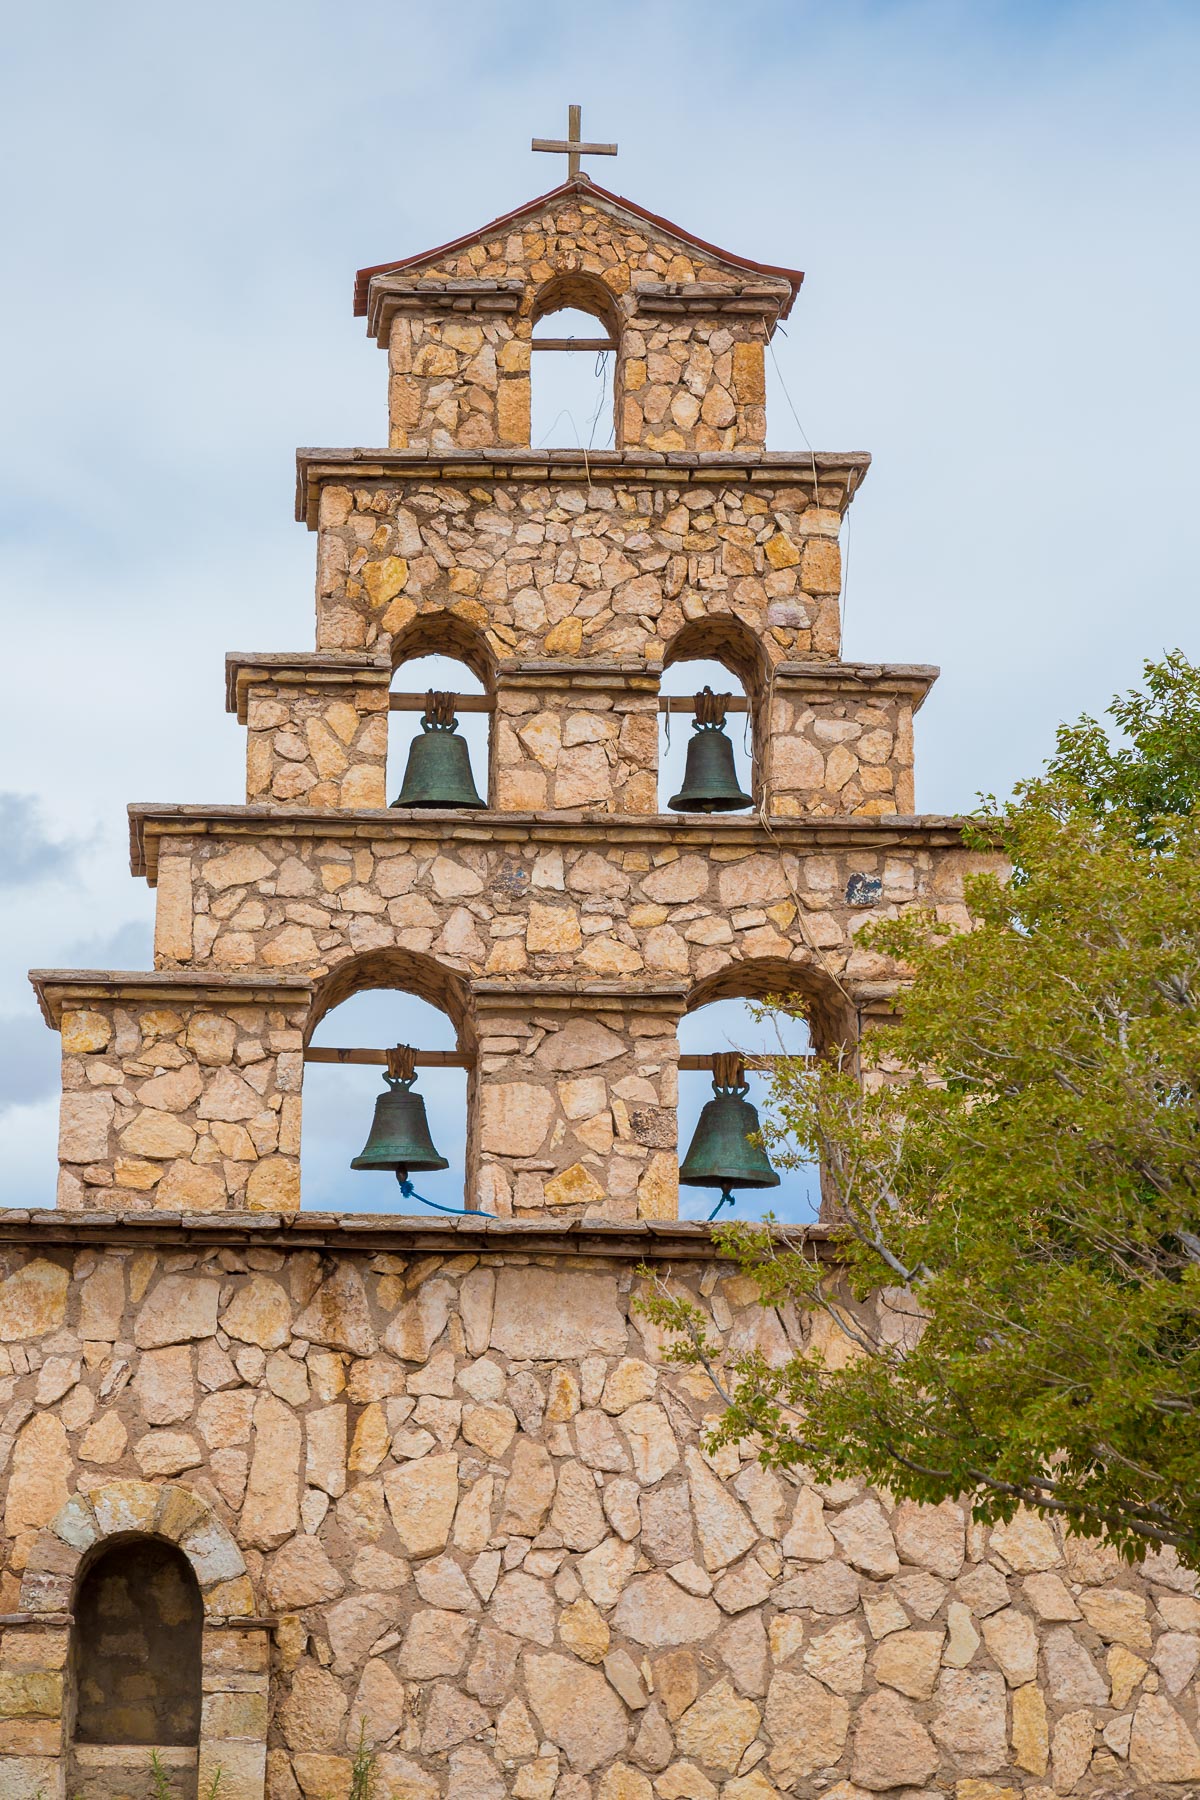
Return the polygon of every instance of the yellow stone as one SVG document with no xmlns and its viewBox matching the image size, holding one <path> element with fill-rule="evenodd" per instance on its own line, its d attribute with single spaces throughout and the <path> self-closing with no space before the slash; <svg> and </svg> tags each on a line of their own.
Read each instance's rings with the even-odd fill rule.
<svg viewBox="0 0 1200 1800">
<path fill-rule="evenodd" d="M 546 1203 L 551 1206 L 584 1205 L 597 1205 L 605 1199 L 605 1191 L 582 1163 L 577 1163 L 546 1182 L 544 1191 Z"/>
<path fill-rule="evenodd" d="M 1018 1766 L 1037 1776 L 1045 1775 L 1049 1754 L 1049 1739 L 1045 1698 L 1036 1683 L 1030 1683 L 1014 1690 L 1012 1697 L 1012 1726 L 1011 1737 L 1015 1760 Z"/>
<path fill-rule="evenodd" d="M 63 1054 L 86 1054 L 98 1052 L 106 1048 L 111 1039 L 111 1026 L 103 1015 L 94 1011 L 80 1010 L 65 1010 L 62 1017 L 61 1038 Z"/>
<path fill-rule="evenodd" d="M 671 1152 L 656 1152 L 652 1156 L 638 1185 L 638 1217 L 654 1219 L 673 1219 L 678 1217 L 678 1178 L 676 1158 Z"/>
<path fill-rule="evenodd" d="M 400 631 L 416 616 L 417 610 L 416 604 L 405 595 L 398 595 L 391 603 L 381 621 L 382 630 L 394 634 Z"/>
<path fill-rule="evenodd" d="M 35 1258 L 0 1284 L 0 1342 L 13 1342 L 42 1335 L 60 1327 L 64 1321 L 69 1276 L 66 1269 L 44 1258 Z"/>
<path fill-rule="evenodd" d="M 573 907 L 560 907 L 534 902 L 530 905 L 525 947 L 531 952 L 568 952 L 582 947 L 582 935 L 577 913 Z"/>
<path fill-rule="evenodd" d="M 792 540 L 781 530 L 768 540 L 765 549 L 766 558 L 773 568 L 778 570 L 796 566 L 801 562 L 800 554 Z"/>
<path fill-rule="evenodd" d="M 1106 1658 L 1106 1664 L 1111 1684 L 1111 1706 L 1118 1711 L 1126 1706 L 1134 1690 L 1147 1672 L 1147 1663 L 1122 1644 L 1115 1644 L 1109 1648 Z"/>
<path fill-rule="evenodd" d="M 624 369 L 624 385 L 626 392 L 632 392 L 642 388 L 646 385 L 647 377 L 647 365 L 645 359 L 630 359 L 625 362 Z"/>
<path fill-rule="evenodd" d="M 739 342 L 734 344 L 732 352 L 732 382 L 737 399 L 744 404 L 765 404 L 765 370 L 764 347 L 761 343 Z"/>
<path fill-rule="evenodd" d="M 801 584 L 808 593 L 838 593 L 841 583 L 841 570 L 840 547 L 836 540 L 824 538 L 810 538 L 804 543 L 801 571 Z"/>
<path fill-rule="evenodd" d="M 295 1212 L 300 1206 L 300 1173 L 298 1165 L 290 1159 L 273 1155 L 258 1162 L 250 1172 L 246 1189 L 246 1205 L 249 1210 Z"/>
<path fill-rule="evenodd" d="M 609 1628 L 591 1600 L 585 1594 L 559 1614 L 558 1628 L 561 1640 L 577 1657 L 590 1664 L 599 1664 L 608 1651 L 610 1640 Z"/>
<path fill-rule="evenodd" d="M 513 376 L 500 382 L 497 393 L 497 430 L 500 443 L 528 446 L 530 439 L 530 382 L 528 376 Z"/>
<path fill-rule="evenodd" d="M 409 566 L 407 559 L 390 556 L 379 561 L 366 564 L 362 573 L 363 582 L 373 607 L 378 608 L 385 605 L 403 590 L 408 580 Z"/>
<path fill-rule="evenodd" d="M 531 345 L 529 341 L 514 338 L 500 345 L 496 351 L 497 368 L 502 373 L 523 373 L 529 370 L 531 362 Z"/>
<path fill-rule="evenodd" d="M 544 647 L 548 653 L 556 655 L 573 656 L 578 654 L 582 646 L 583 638 L 583 621 L 579 618 L 572 614 L 560 621 L 547 632 L 544 641 Z"/>
</svg>

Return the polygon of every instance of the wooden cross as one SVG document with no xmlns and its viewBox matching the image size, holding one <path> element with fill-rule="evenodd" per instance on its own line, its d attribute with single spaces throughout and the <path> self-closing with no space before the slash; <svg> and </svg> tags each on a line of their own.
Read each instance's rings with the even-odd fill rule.
<svg viewBox="0 0 1200 1800">
<path fill-rule="evenodd" d="M 580 174 L 580 158 L 583 154 L 616 156 L 619 147 L 614 143 L 589 143 L 581 141 L 581 105 L 569 105 L 568 139 L 563 140 L 533 139 L 531 145 L 532 151 L 566 154 L 568 158 L 568 178 L 573 179 Z"/>
</svg>

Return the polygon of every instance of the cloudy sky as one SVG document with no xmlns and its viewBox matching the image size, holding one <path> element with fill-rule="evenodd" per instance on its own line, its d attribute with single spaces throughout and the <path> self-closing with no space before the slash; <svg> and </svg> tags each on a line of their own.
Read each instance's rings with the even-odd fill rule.
<svg viewBox="0 0 1200 1800">
<path fill-rule="evenodd" d="M 1100 708 L 1166 646 L 1196 651 L 1197 129 L 1200 17 L 1195 5 L 1053 0 L 810 4 L 808 0 L 593 0 L 585 6 L 468 0 L 444 9 L 398 0 L 211 0 L 204 8 L 65 0 L 9 15 L 0 88 L 5 281 L 0 294 L 0 577 L 9 678 L 0 715 L 0 1178 L 8 1204 L 52 1203 L 58 1043 L 39 1021 L 24 976 L 28 965 L 134 967 L 148 963 L 151 895 L 127 876 L 126 801 L 241 799 L 242 733 L 221 708 L 224 651 L 311 648 L 313 538 L 292 521 L 293 447 L 385 442 L 385 360 L 350 313 L 353 270 L 447 240 L 554 184 L 558 163 L 529 153 L 529 137 L 561 133 L 569 100 L 583 103 L 585 135 L 620 140 L 620 158 L 592 164 L 596 178 L 719 244 L 808 272 L 777 361 L 804 434 L 820 450 L 870 449 L 876 459 L 849 526 L 846 655 L 939 663 L 944 674 L 918 721 L 918 806 L 950 812 L 1038 765 L 1060 719 Z M 370 1100 L 332 1090 L 313 1108 L 312 1169 L 337 1168 Z M 801 433 L 772 369 L 771 447 L 793 448 Z"/>
</svg>

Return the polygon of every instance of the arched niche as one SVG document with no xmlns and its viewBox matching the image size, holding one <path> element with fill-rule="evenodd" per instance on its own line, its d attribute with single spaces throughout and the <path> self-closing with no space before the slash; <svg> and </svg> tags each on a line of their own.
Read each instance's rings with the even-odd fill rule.
<svg viewBox="0 0 1200 1800">
<path fill-rule="evenodd" d="M 195 1572 L 178 1546 L 158 1537 L 132 1535 L 103 1542 L 81 1570 L 73 1605 L 72 1674 L 76 1705 L 73 1737 L 76 1745 L 193 1746 L 199 1743 L 201 1719 L 201 1664 L 203 1605 Z"/>
<path fill-rule="evenodd" d="M 71 1497 L 33 1541 L 23 1574 L 18 1606 L 33 1630 L 21 1640 L 21 1667 L 40 1681 L 43 1695 L 60 1694 L 56 1715 L 43 1715 L 47 1728 L 29 1789 L 114 1800 L 121 1795 L 154 1800 L 151 1754 L 157 1756 L 176 1800 L 209 1793 L 217 1767 L 235 1775 L 238 1800 L 258 1800 L 265 1788 L 268 1626 L 255 1623 L 255 1594 L 236 1541 L 202 1496 L 182 1484 L 117 1479 Z M 144 1681 L 115 1695 L 143 1709 L 149 1697 L 151 1723 L 114 1742 L 133 1722 L 127 1717 L 114 1720 L 106 1699 L 119 1684 L 102 1678 L 81 1708 L 78 1692 L 99 1634 L 100 1651 L 128 1674 L 144 1659 Z M 129 1624 L 129 1593 L 145 1609 L 149 1581 L 162 1601 L 152 1630 Z M 0 1696 L 0 1720 L 12 1719 L 18 1731 L 27 1723 L 25 1699 L 17 1690 Z M 160 1627 L 165 1616 L 180 1642 L 166 1649 Z M 236 1693 L 236 1718 L 226 1702 Z M 169 1681 L 159 1665 L 167 1657 Z"/>
<path fill-rule="evenodd" d="M 621 317 L 615 296 L 604 281 L 589 271 L 559 271 L 540 286 L 531 303 L 531 443 L 536 447 L 607 449 L 617 441 L 619 371 L 621 356 Z M 579 348 L 546 348 L 568 342 Z"/>
<path fill-rule="evenodd" d="M 754 1054 L 832 1055 L 853 1043 L 853 1014 L 830 977 L 819 969 L 773 957 L 732 962 L 693 986 L 677 1032 L 682 1056 L 733 1050 Z M 736 1215 L 745 1218 L 758 1218 L 769 1212 L 788 1222 L 810 1222 L 823 1214 L 823 1176 L 815 1161 L 794 1169 L 779 1169 L 781 1184 L 777 1189 L 747 1190 L 738 1196 Z M 679 1111 L 680 1161 L 685 1158 L 701 1108 L 712 1097 L 711 1074 L 681 1069 Z M 716 1200 L 716 1191 L 680 1188 L 681 1217 L 705 1217 Z M 748 1069 L 749 1100 L 761 1110 L 769 1089 L 769 1074 Z M 754 1018 L 753 1005 L 778 1003 L 779 1010 L 764 1019 Z"/>
<path fill-rule="evenodd" d="M 450 611 L 439 609 L 413 618 L 391 641 L 392 669 L 391 694 L 424 694 L 429 690 L 451 692 L 463 700 L 494 699 L 496 666 L 487 637 L 472 624 Z M 467 746 L 475 786 L 484 804 L 490 804 L 494 786 L 491 711 L 474 710 L 468 705 L 457 708 L 458 736 Z M 412 743 L 422 734 L 421 711 L 393 706 L 389 712 L 386 792 L 392 805 L 399 797 Z"/>
<path fill-rule="evenodd" d="M 744 707 L 728 711 L 725 730 L 734 749 L 735 769 L 742 789 L 751 795 L 755 806 L 761 804 L 765 716 L 766 660 L 757 637 L 733 614 L 715 614 L 686 624 L 672 639 L 665 654 L 660 692 L 666 698 L 690 698 L 707 685 L 716 693 L 728 693 Z M 691 712 L 671 712 L 660 716 L 659 765 L 659 811 L 667 810 L 670 797 L 678 790 L 692 728 Z"/>
<path fill-rule="evenodd" d="M 383 1061 L 313 1061 L 313 1052 L 345 1049 L 380 1053 L 400 1043 L 447 1059 L 447 1066 L 418 1066 L 414 1092 L 424 1103 L 433 1143 L 451 1165 L 447 1170 L 410 1175 L 416 1190 L 441 1207 L 461 1208 L 468 1154 L 469 1062 L 473 1059 L 475 1035 L 463 978 L 427 954 L 392 947 L 345 958 L 317 985 L 308 1022 L 301 1157 L 304 1205 L 312 1210 L 422 1214 L 426 1209 L 402 1195 L 394 1175 L 349 1167 L 366 1145 L 378 1098 L 385 1093 Z"/>
</svg>

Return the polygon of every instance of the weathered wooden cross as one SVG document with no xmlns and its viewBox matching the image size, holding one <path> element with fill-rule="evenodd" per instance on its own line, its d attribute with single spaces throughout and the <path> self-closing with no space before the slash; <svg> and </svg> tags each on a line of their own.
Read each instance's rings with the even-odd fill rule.
<svg viewBox="0 0 1200 1800">
<path fill-rule="evenodd" d="M 532 139 L 532 151 L 565 154 L 568 158 L 568 177 L 573 178 L 580 174 L 580 155 L 601 155 L 616 156 L 619 147 L 614 143 L 590 143 L 581 141 L 581 105 L 569 105 L 568 138 L 564 140 Z"/>
</svg>

